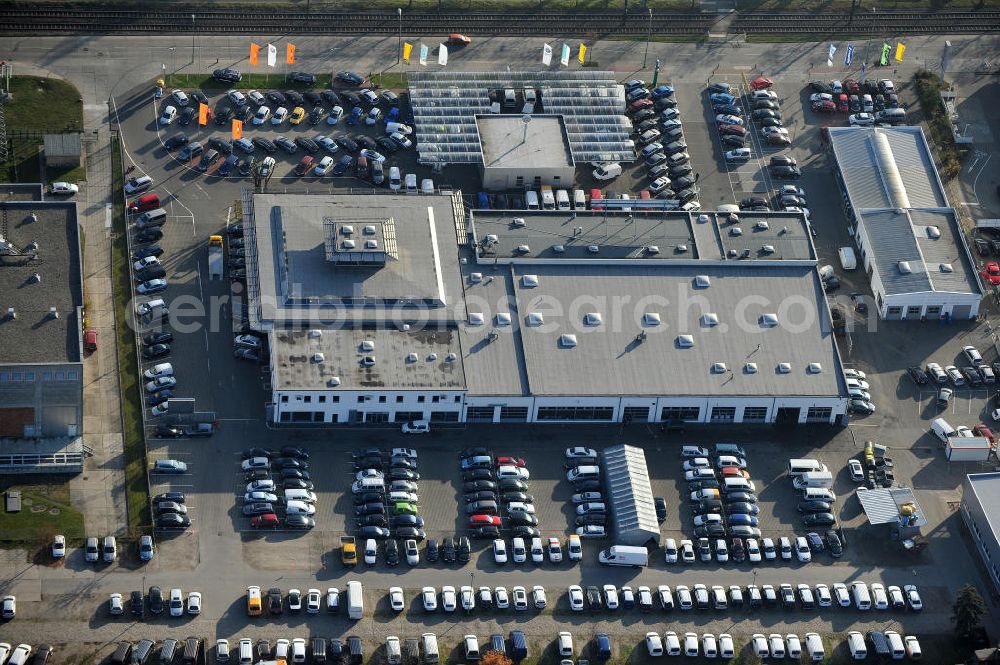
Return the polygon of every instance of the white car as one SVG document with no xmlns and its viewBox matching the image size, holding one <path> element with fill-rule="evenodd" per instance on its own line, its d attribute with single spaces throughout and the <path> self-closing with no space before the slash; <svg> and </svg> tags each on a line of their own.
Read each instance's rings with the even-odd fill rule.
<svg viewBox="0 0 1000 665">
<path fill-rule="evenodd" d="M 154 256 L 149 256 L 135 262 L 133 265 L 135 271 L 139 271 L 147 268 L 160 265 L 160 262 L 158 258 Z"/>
<path fill-rule="evenodd" d="M 600 164 L 593 172 L 594 179 L 601 181 L 611 180 L 621 175 L 623 171 L 621 164 L 617 163 L 607 163 L 603 164 Z"/>
<path fill-rule="evenodd" d="M 306 663 L 306 640 L 303 638 L 294 638 L 292 641 L 292 647 L 291 652 L 292 662 L 297 663 Z"/>
<path fill-rule="evenodd" d="M 739 125 L 743 126 L 744 122 L 742 118 L 738 116 L 726 114 L 720 114 L 716 116 L 716 120 L 718 124 L 733 125 Z"/>
<path fill-rule="evenodd" d="M 762 558 L 761 551 L 755 538 L 747 538 L 745 542 L 746 555 L 749 562 L 754 563 L 761 562 Z"/>
<path fill-rule="evenodd" d="M 187 603 L 187 614 L 192 615 L 198 615 L 201 613 L 202 605 L 202 594 L 196 591 L 188 592 Z"/>
<path fill-rule="evenodd" d="M 752 152 L 750 148 L 745 147 L 743 148 L 737 148 L 726 152 L 725 157 L 726 161 L 744 161 L 749 160 L 752 156 Z"/>
<path fill-rule="evenodd" d="M 727 633 L 721 633 L 718 638 L 718 642 L 719 656 L 723 659 L 731 659 L 735 657 L 735 647 L 733 639 L 731 635 Z"/>
<path fill-rule="evenodd" d="M 508 557 L 505 540 L 499 538 L 494 540 L 493 545 L 493 552 L 495 563 L 499 565 L 507 563 Z"/>
<path fill-rule="evenodd" d="M 53 195 L 72 195 L 78 193 L 79 188 L 76 184 L 65 182 L 53 182 L 50 191 Z"/>
<path fill-rule="evenodd" d="M 814 93 L 810 95 L 810 102 L 814 102 L 833 101 L 833 96 L 829 93 Z"/>
<path fill-rule="evenodd" d="M 60 534 L 54 536 L 51 553 L 53 558 L 61 558 L 65 557 L 65 536 Z"/>
<path fill-rule="evenodd" d="M 582 588 L 578 585 L 572 585 L 568 587 L 568 595 L 571 611 L 584 611 L 584 597 Z"/>
<path fill-rule="evenodd" d="M 762 546 L 764 559 L 769 561 L 777 559 L 777 551 L 773 539 L 769 538 L 762 538 Z"/>
<path fill-rule="evenodd" d="M 494 590 L 494 604 L 497 609 L 508 609 L 510 605 L 510 598 L 506 588 L 498 585 Z"/>
<path fill-rule="evenodd" d="M 576 528 L 576 536 L 583 538 L 598 538 L 602 539 L 606 537 L 606 530 L 604 526 L 600 525 L 585 525 Z"/>
<path fill-rule="evenodd" d="M 288 112 L 287 108 L 283 107 L 279 107 L 275 109 L 275 110 L 271 119 L 271 124 L 275 126 L 282 124 L 286 120 L 288 116 Z"/>
<path fill-rule="evenodd" d="M 682 651 L 679 639 L 675 631 L 667 631 L 664 635 L 664 640 L 666 655 L 671 656 L 680 656 Z"/>
<path fill-rule="evenodd" d="M 366 539 L 365 544 L 364 557 L 366 565 L 375 565 L 377 558 L 377 542 L 373 539 Z"/>
<path fill-rule="evenodd" d="M 442 609 L 446 612 L 454 612 L 457 606 L 457 597 L 455 588 L 452 586 L 443 586 L 441 593 L 441 601 Z"/>
<path fill-rule="evenodd" d="M 717 658 L 718 654 L 718 647 L 716 639 L 714 635 L 710 633 L 706 633 L 702 635 L 702 650 L 704 657 L 712 659 Z"/>
<path fill-rule="evenodd" d="M 850 607 L 852 603 L 850 594 L 846 584 L 838 582 L 833 584 L 832 593 L 838 604 L 842 607 Z"/>
<path fill-rule="evenodd" d="M 253 103 L 259 106 L 265 103 L 266 99 L 264 95 L 257 90 L 251 90 L 245 94 Z"/>
<path fill-rule="evenodd" d="M 609 584 L 603 585 L 603 592 L 605 601 L 605 605 L 608 610 L 616 610 L 619 606 L 618 594 L 616 586 Z"/>
<path fill-rule="evenodd" d="M 16 616 L 16 597 L 12 595 L 5 596 L 0 604 L 0 617 L 6 620 L 14 619 Z M 119 603 L 121 598 L 121 597 L 119 593 Z"/>
<path fill-rule="evenodd" d="M 274 654 L 276 659 L 282 659 L 286 661 L 289 659 L 290 641 L 284 638 L 280 638 L 276 640 Z M 248 638 L 246 641 L 249 642 Z"/>
<path fill-rule="evenodd" d="M 327 613 L 336 613 L 339 609 L 339 597 L 340 593 L 338 588 L 332 587 L 327 589 L 326 600 Z"/>
<path fill-rule="evenodd" d="M 515 611 L 526 611 L 528 608 L 527 593 L 525 587 L 521 586 L 515 586 L 512 588 L 513 604 Z"/>
<path fill-rule="evenodd" d="M 184 611 L 184 603 L 182 591 L 180 588 L 172 588 L 169 593 L 169 599 L 168 603 L 169 607 L 169 612 L 171 617 L 179 617 L 183 615 Z"/>
<path fill-rule="evenodd" d="M 410 421 L 403 424 L 400 431 L 405 434 L 425 434 L 430 432 L 430 425 L 428 420 L 418 420 L 414 421 Z M 433 191 L 433 185 L 431 187 Z"/>
<path fill-rule="evenodd" d="M 678 560 L 678 549 L 675 540 L 671 538 L 667 538 L 665 541 L 664 552 L 665 550 L 665 562 L 668 564 L 675 564 Z"/>
<path fill-rule="evenodd" d="M 306 598 L 306 611 L 310 614 L 318 614 L 320 610 L 321 600 L 321 594 L 320 589 L 312 588 L 307 591 Z"/>
<path fill-rule="evenodd" d="M 499 479 L 508 478 L 512 478 L 526 481 L 530 479 L 530 474 L 527 468 L 510 465 L 501 465 L 496 470 L 496 477 Z"/>
<path fill-rule="evenodd" d="M 407 564 L 411 566 L 415 566 L 419 564 L 419 550 L 415 539 L 407 539 L 404 543 L 404 551 L 406 556 Z"/>
<path fill-rule="evenodd" d="M 246 492 L 253 492 L 258 491 L 269 492 L 273 492 L 275 488 L 274 480 L 269 479 L 261 479 L 250 482 L 246 486 Z"/>
<path fill-rule="evenodd" d="M 848 465 L 851 480 L 855 482 L 863 482 L 866 478 L 861 461 L 853 458 L 849 460 Z"/>
<path fill-rule="evenodd" d="M 178 106 L 185 107 L 189 104 L 189 98 L 184 91 L 180 90 L 172 90 L 171 96 Z"/>
<path fill-rule="evenodd" d="M 534 585 L 532 591 L 533 602 L 536 609 L 544 609 L 546 606 L 546 597 L 544 587 L 540 585 Z"/>
<path fill-rule="evenodd" d="M 515 537 L 512 541 L 512 549 L 513 563 L 517 564 L 526 562 L 527 557 L 527 552 L 524 539 L 520 537 Z"/>
<path fill-rule="evenodd" d="M 685 585 L 676 585 L 674 592 L 677 602 L 677 606 L 682 610 L 689 610 L 693 608 L 693 603 L 689 588 Z"/>
<path fill-rule="evenodd" d="M 803 563 L 811 561 L 811 552 L 807 541 L 805 537 L 800 536 L 795 538 L 795 550 L 798 561 Z"/>
<path fill-rule="evenodd" d="M 787 658 L 799 661 L 801 658 L 802 651 L 801 642 L 796 634 L 787 634 L 785 637 L 785 641 L 787 648 Z"/>
<path fill-rule="evenodd" d="M 118 616 L 124 613 L 123 597 L 121 593 L 111 593 L 109 597 L 109 614 L 113 616 Z M 3 618 L 13 618 L 7 616 L 6 610 L 7 606 L 7 600 L 11 599 L 11 608 L 13 608 L 13 596 L 4 597 L 4 611 Z"/>
<path fill-rule="evenodd" d="M 830 607 L 832 604 L 832 597 L 829 588 L 826 584 L 820 583 L 821 584 L 816 584 L 815 593 L 816 600 L 819 607 Z"/>
<path fill-rule="evenodd" d="M 227 92 L 227 97 L 232 104 L 238 107 L 246 104 L 246 98 L 243 93 L 236 90 L 231 90 Z"/>
<path fill-rule="evenodd" d="M 582 457 L 587 458 L 597 458 L 597 453 L 595 449 L 583 447 L 572 447 L 565 450 L 565 457 L 568 459 L 578 458 Z"/>
<path fill-rule="evenodd" d="M 253 117 L 252 122 L 253 125 L 258 126 L 262 125 L 268 120 L 271 115 L 271 111 L 269 107 L 265 105 L 263 105 L 258 108 Z"/>
<path fill-rule="evenodd" d="M 779 634 L 775 633 L 768 636 L 769 647 L 770 649 L 771 658 L 778 659 L 784 658 L 786 651 L 783 637 Z"/>
<path fill-rule="evenodd" d="M 657 632 L 647 632 L 645 639 L 648 655 L 651 657 L 658 657 L 663 656 L 664 651 L 662 639 Z"/>
<path fill-rule="evenodd" d="M 684 460 L 682 467 L 684 471 L 689 471 L 701 468 L 711 468 L 711 463 L 707 458 L 701 457 L 696 457 L 685 461 Z"/>
<path fill-rule="evenodd" d="M 562 548 L 558 539 L 554 537 L 550 537 L 548 540 L 547 549 L 549 561 L 552 563 L 560 563 L 563 558 Z"/>
<path fill-rule="evenodd" d="M 878 610 L 887 610 L 889 606 L 889 602 L 884 585 L 876 582 L 871 584 L 870 588 L 874 606 Z"/>
<path fill-rule="evenodd" d="M 265 502 L 274 504 L 277 503 L 277 496 L 273 493 L 262 491 L 252 491 L 244 494 L 243 501 L 245 503 Z"/>
<path fill-rule="evenodd" d="M 582 560 L 583 553 L 582 550 L 582 544 L 580 536 L 576 534 L 571 534 L 567 540 L 567 553 L 570 561 L 578 561 Z"/>
<path fill-rule="evenodd" d="M 922 651 L 918 639 L 914 636 L 910 635 L 903 638 L 905 648 L 907 656 L 912 660 L 918 660 L 922 659 Z"/>
<path fill-rule="evenodd" d="M 531 549 L 530 547 L 532 563 L 544 563 L 544 552 L 541 540 L 539 537 L 533 537 L 531 543 Z"/>
<path fill-rule="evenodd" d="M 849 125 L 852 126 L 857 126 L 868 127 L 873 126 L 875 121 L 874 116 L 870 113 L 856 113 L 858 114 L 853 114 L 848 117 Z"/>
<path fill-rule="evenodd" d="M 147 379 L 155 379 L 160 377 L 171 376 L 173 375 L 172 363 L 160 363 L 144 371 L 143 375 Z"/>
<path fill-rule="evenodd" d="M 905 585 L 903 588 L 909 606 L 912 611 L 919 612 L 923 610 L 922 601 L 916 586 L 914 585 Z"/>
<path fill-rule="evenodd" d="M 506 508 L 508 512 L 513 512 L 518 511 L 533 515 L 536 511 L 534 505 L 530 503 L 518 502 L 511 502 L 507 504 Z"/>
<path fill-rule="evenodd" d="M 177 108 L 171 105 L 169 105 L 164 108 L 159 120 L 159 124 L 164 126 L 169 125 L 176 119 L 178 113 Z"/>
<path fill-rule="evenodd" d="M 389 589 L 389 594 L 390 606 L 394 611 L 399 612 L 405 608 L 405 603 L 404 594 L 402 588 L 397 586 L 394 586 Z"/>
<path fill-rule="evenodd" d="M 684 652 L 687 657 L 697 657 L 699 653 L 698 633 L 690 632 L 686 632 L 684 636 Z"/>
<path fill-rule="evenodd" d="M 422 588 L 421 593 L 422 604 L 425 612 L 432 612 L 437 610 L 437 604 L 436 589 L 432 586 L 427 586 Z"/>
<path fill-rule="evenodd" d="M 562 657 L 572 657 L 574 652 L 572 634 L 568 630 L 559 632 L 557 641 L 559 654 Z"/>
<path fill-rule="evenodd" d="M 405 149 L 412 147 L 412 141 L 405 135 L 399 132 L 394 132 L 389 135 L 390 139 L 397 144 L 400 148 Z"/>
<path fill-rule="evenodd" d="M 685 563 L 693 563 L 695 560 L 695 555 L 693 543 L 690 539 L 682 539 L 680 543 L 680 552 L 681 560 Z"/>
<path fill-rule="evenodd" d="M 382 115 L 381 109 L 374 107 L 367 114 L 365 120 L 365 124 L 370 126 L 374 125 L 381 119 Z"/>
<path fill-rule="evenodd" d="M 311 516 L 315 514 L 316 508 L 314 504 L 307 503 L 303 501 L 293 500 L 291 501 L 287 501 L 285 508 L 288 515 L 302 515 Z"/>
<path fill-rule="evenodd" d="M 21 643 L 14 649 L 8 661 L 8 665 L 27 665 L 33 648 L 30 645 Z"/>
<path fill-rule="evenodd" d="M 385 134 L 390 135 L 393 133 L 399 133 L 405 135 L 409 135 L 413 133 L 413 130 L 411 126 L 402 123 L 394 122 L 386 122 Z"/>
<path fill-rule="evenodd" d="M 760 658 L 768 658 L 770 654 L 767 640 L 763 634 L 753 634 L 752 636 L 750 645 L 753 653 Z"/>
</svg>

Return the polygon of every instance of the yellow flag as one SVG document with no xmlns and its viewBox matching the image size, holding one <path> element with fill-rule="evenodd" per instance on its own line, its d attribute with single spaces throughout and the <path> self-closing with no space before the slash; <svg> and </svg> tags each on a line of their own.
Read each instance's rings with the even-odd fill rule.
<svg viewBox="0 0 1000 665">
<path fill-rule="evenodd" d="M 241 139 L 243 135 L 243 121 L 236 119 L 232 119 L 232 140 L 237 141 Z"/>
<path fill-rule="evenodd" d="M 403 53 L 402 58 L 408 65 L 409 63 L 411 54 L 413 47 L 411 43 L 407 42 L 403 44 Z"/>
<path fill-rule="evenodd" d="M 895 60 L 901 63 L 903 60 L 903 55 L 905 51 L 906 47 L 901 41 L 897 45 L 895 55 Z"/>
<path fill-rule="evenodd" d="M 584 64 L 585 60 L 586 50 L 587 50 L 585 45 L 581 43 L 579 47 L 578 59 L 581 65 Z"/>
</svg>

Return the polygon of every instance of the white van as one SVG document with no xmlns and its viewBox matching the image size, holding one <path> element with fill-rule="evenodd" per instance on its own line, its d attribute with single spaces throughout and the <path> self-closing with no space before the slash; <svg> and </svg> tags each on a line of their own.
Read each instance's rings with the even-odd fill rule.
<svg viewBox="0 0 1000 665">
<path fill-rule="evenodd" d="M 947 444 L 949 438 L 957 435 L 956 430 L 943 418 L 935 418 L 931 424 L 931 431 L 941 440 L 943 444 Z"/>
<path fill-rule="evenodd" d="M 516 95 L 515 90 L 511 88 L 504 89 L 504 105 L 508 106 L 512 106 L 516 104 Z"/>
<path fill-rule="evenodd" d="M 372 477 L 366 477 L 356 481 L 352 485 L 352 493 L 357 494 L 368 492 L 383 491 L 384 489 L 384 482 L 382 478 Z"/>
<path fill-rule="evenodd" d="M 405 174 L 404 187 L 406 194 L 410 194 L 414 195 L 418 194 L 417 181 L 416 174 L 410 173 Z"/>
<path fill-rule="evenodd" d="M 847 647 L 849 652 L 854 660 L 863 660 L 867 658 L 867 650 L 863 635 L 857 631 L 852 631 L 848 634 L 847 641 Z"/>
<path fill-rule="evenodd" d="M 559 210 L 570 210 L 571 208 L 570 200 L 568 191 L 563 189 L 556 190 L 556 205 Z"/>
<path fill-rule="evenodd" d="M 423 662 L 428 665 L 433 665 L 439 662 L 440 658 L 436 636 L 434 633 L 429 632 L 422 634 L 421 639 L 423 658 Z"/>
<path fill-rule="evenodd" d="M 317 497 L 313 492 L 303 489 L 296 488 L 292 489 L 287 489 L 284 491 L 285 501 L 302 501 L 308 503 L 317 503 Z"/>
<path fill-rule="evenodd" d="M 792 477 L 801 475 L 810 472 L 815 472 L 828 471 L 828 468 L 817 460 L 813 459 L 789 459 L 787 470 L 787 474 Z"/>
<path fill-rule="evenodd" d="M 888 642 L 891 655 L 893 660 L 901 660 L 905 658 L 906 654 L 903 641 L 899 633 L 893 630 L 886 630 L 884 634 Z"/>
<path fill-rule="evenodd" d="M 583 480 L 595 480 L 600 478 L 600 468 L 595 465 L 582 465 L 569 470 L 566 475 L 567 480 L 571 482 L 575 482 Z"/>
<path fill-rule="evenodd" d="M 648 566 L 648 550 L 641 546 L 614 545 L 600 551 L 598 558 L 599 563 L 606 565 L 619 566 L 628 566 L 636 568 Z"/>
<path fill-rule="evenodd" d="M 240 665 L 250 665 L 253 661 L 253 642 L 248 638 L 241 638 L 238 643 L 238 656 Z"/>
<path fill-rule="evenodd" d="M 362 583 L 356 580 L 352 580 L 347 583 L 347 607 L 348 617 L 353 620 L 360 620 L 363 616 L 364 611 L 363 600 L 363 592 Z"/>
<path fill-rule="evenodd" d="M 805 644 L 806 650 L 811 660 L 815 662 L 822 661 L 825 657 L 825 649 L 822 640 L 818 634 L 813 632 L 805 634 Z"/>
<path fill-rule="evenodd" d="M 793 487 L 797 490 L 802 490 L 808 488 L 831 488 L 833 484 L 833 475 L 828 471 L 820 471 L 816 472 L 807 472 L 797 477 L 793 481 Z"/>
<path fill-rule="evenodd" d="M 586 210 L 586 195 L 583 189 L 575 189 L 574 192 L 573 201 L 573 205 L 574 209 L 579 210 Z"/>
<path fill-rule="evenodd" d="M 833 502 L 836 501 L 836 495 L 830 488 L 805 488 L 803 491 L 803 500 L 813 500 Z"/>
<path fill-rule="evenodd" d="M 526 207 L 529 210 L 537 210 L 540 208 L 538 194 L 532 190 L 528 190 L 525 195 Z"/>
<path fill-rule="evenodd" d="M 546 210 L 554 210 L 556 207 L 554 195 L 552 189 L 549 187 L 542 187 L 542 208 Z"/>
<path fill-rule="evenodd" d="M 863 582 L 856 581 L 851 584 L 851 591 L 855 605 L 858 610 L 866 611 L 871 609 L 871 597 L 867 585 Z"/>
<path fill-rule="evenodd" d="M 389 187 L 391 191 L 396 192 L 401 189 L 401 175 L 399 167 L 394 166 L 389 168 Z"/>
<path fill-rule="evenodd" d="M 743 477 L 725 477 L 723 481 L 723 490 L 726 492 L 738 491 L 749 492 L 755 492 L 755 486 L 753 482 Z"/>
</svg>

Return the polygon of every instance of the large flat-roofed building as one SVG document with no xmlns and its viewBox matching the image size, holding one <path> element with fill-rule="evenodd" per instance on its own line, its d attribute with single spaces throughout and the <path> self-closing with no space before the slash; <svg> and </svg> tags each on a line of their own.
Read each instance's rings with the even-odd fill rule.
<svg viewBox="0 0 1000 665">
<path fill-rule="evenodd" d="M 575 174 L 575 164 L 562 116 L 534 115 L 527 114 L 522 116 L 512 115 L 480 115 L 475 117 L 482 148 L 483 160 L 481 172 L 484 189 L 491 190 L 519 189 L 549 185 L 557 187 L 571 187 Z"/>
<path fill-rule="evenodd" d="M 1000 473 L 990 472 L 986 473 L 967 474 L 964 479 L 961 506 L 962 518 L 969 530 L 996 591 L 1000 593 Z"/>
<path fill-rule="evenodd" d="M 605 211 L 465 212 L 460 195 L 272 195 L 244 194 L 250 320 L 255 328 L 269 332 L 272 400 L 269 417 L 277 423 L 363 423 L 428 419 L 434 422 L 556 422 L 679 421 L 718 423 L 838 423 L 846 416 L 847 390 L 807 226 L 800 214 L 754 213 L 739 216 L 661 211 L 635 214 Z M 368 257 L 356 256 L 366 237 L 384 239 L 389 219 L 395 226 L 395 245 Z"/>
<path fill-rule="evenodd" d="M 882 318 L 917 320 L 946 318 L 969 319 L 977 316 L 983 291 L 973 260 L 963 239 L 955 211 L 948 201 L 921 127 L 838 128 L 827 129 L 836 161 L 838 181 L 843 191 L 847 216 L 852 226 L 862 268 L 868 273 L 878 312 Z"/>
<path fill-rule="evenodd" d="M 0 377 L 0 469 L 4 472 L 79 472 L 82 467 L 83 381 L 81 316 L 83 303 L 80 249 L 75 202 L 10 200 L 0 203 Z"/>
</svg>

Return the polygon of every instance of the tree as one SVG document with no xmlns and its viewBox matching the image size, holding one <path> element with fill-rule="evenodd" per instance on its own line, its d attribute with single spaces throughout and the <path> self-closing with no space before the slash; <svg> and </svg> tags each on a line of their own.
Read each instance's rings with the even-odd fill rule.
<svg viewBox="0 0 1000 665">
<path fill-rule="evenodd" d="M 481 665 L 512 665 L 512 661 L 503 652 L 490 650 L 486 652 L 481 659 Z"/>
<path fill-rule="evenodd" d="M 960 589 L 953 606 L 953 614 L 951 619 L 955 626 L 955 634 L 960 637 L 971 633 L 979 624 L 980 617 L 986 612 L 986 606 L 982 597 L 974 586 L 967 584 Z"/>
</svg>

